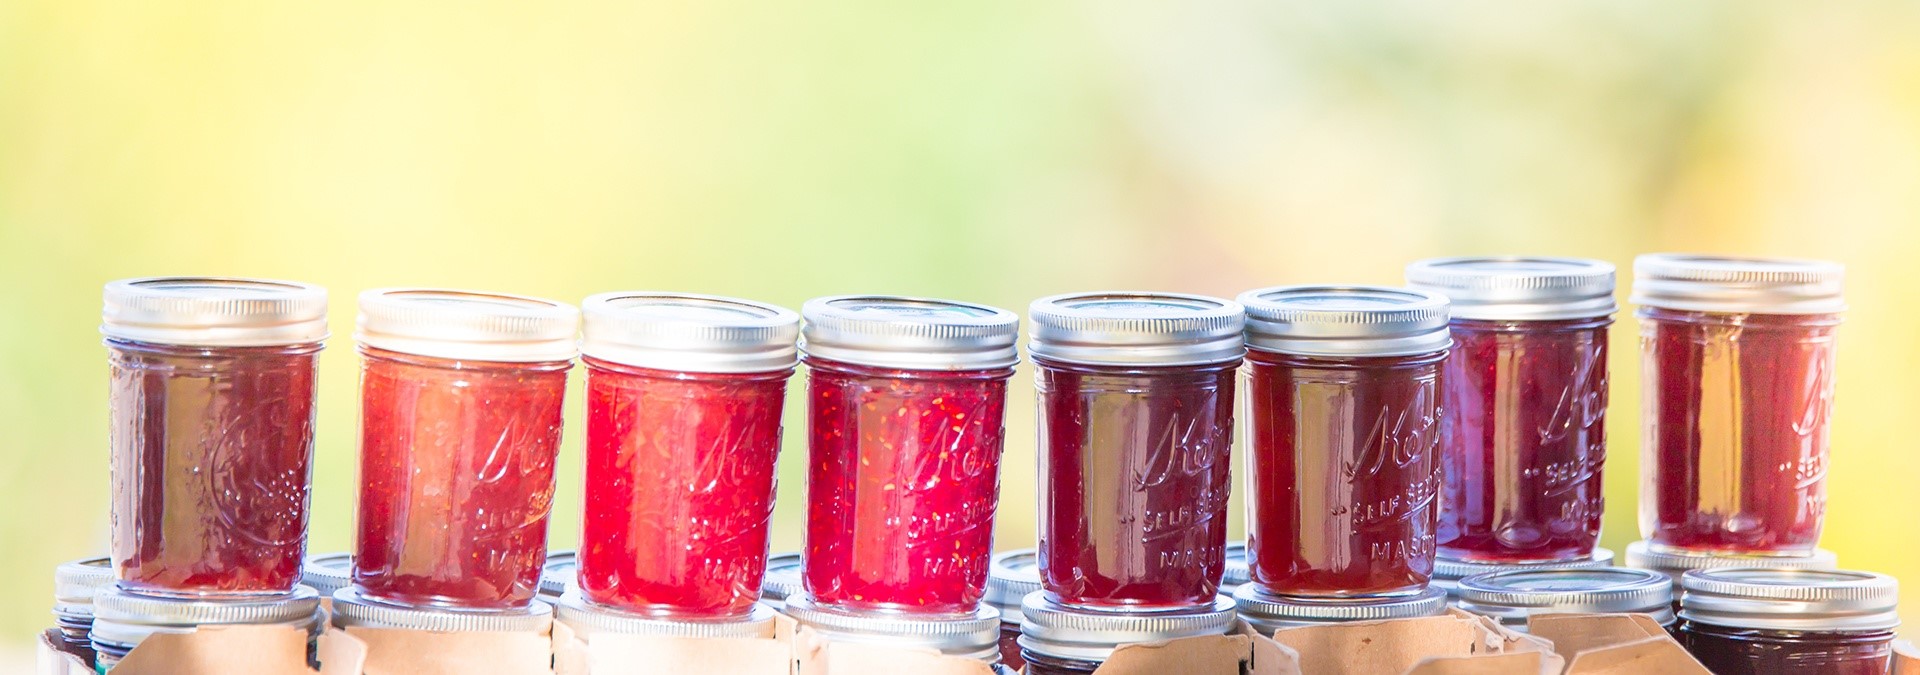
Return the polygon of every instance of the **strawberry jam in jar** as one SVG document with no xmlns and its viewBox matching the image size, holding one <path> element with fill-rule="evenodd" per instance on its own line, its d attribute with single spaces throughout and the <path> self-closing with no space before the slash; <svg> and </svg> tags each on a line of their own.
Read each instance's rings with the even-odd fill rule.
<svg viewBox="0 0 1920 675">
<path fill-rule="evenodd" d="M 534 602 L 546 553 L 547 522 L 555 487 L 554 466 L 560 438 L 567 372 L 575 355 L 579 315 L 573 306 L 529 297 L 452 290 L 386 289 L 362 293 L 357 338 L 363 359 L 360 486 L 353 586 L 360 601 L 406 607 L 480 611 L 522 611 Z"/>
<path fill-rule="evenodd" d="M 1814 261 L 1652 254 L 1636 259 L 1634 296 L 1641 324 L 1643 434 L 1640 530 L 1654 550 L 1677 553 L 1701 552 L 1804 556 L 1818 543 L 1826 503 L 1825 484 L 1834 389 L 1835 331 L 1844 308 L 1841 265 Z"/>
<path fill-rule="evenodd" d="M 1206 607 L 1215 603 L 1225 563 L 1235 374 L 1243 356 L 1244 311 L 1235 301 L 1168 293 L 1102 292 L 1047 297 L 1032 303 L 1032 354 L 1039 408 L 1039 567 L 1048 597 L 1067 609 L 1129 611 Z"/>
<path fill-rule="evenodd" d="M 1447 298 L 1424 291 L 1368 286 L 1288 286 L 1248 291 L 1238 298 L 1247 311 L 1244 419 L 1249 433 L 1249 543 L 1251 584 L 1238 590 L 1239 595 L 1352 598 L 1419 594 L 1427 585 L 1434 567 L 1438 496 L 1442 476 L 1439 456 L 1440 372 L 1449 344 Z"/>
<path fill-rule="evenodd" d="M 1437 544 L 1439 557 L 1476 562 L 1529 563 L 1582 560 L 1591 557 L 1599 536 L 1603 507 L 1602 470 L 1606 454 L 1605 416 L 1608 398 L 1607 340 L 1614 310 L 1614 267 L 1606 262 L 1568 258 L 1520 257 L 1440 258 L 1417 262 L 1407 268 L 1409 287 L 1447 295 L 1451 303 L 1451 348 L 1442 379 L 1441 458 L 1444 476 Z"/>
<path fill-rule="evenodd" d="M 827 611 L 889 611 L 913 615 L 970 615 L 978 610 L 987 577 L 997 496 L 1007 382 L 1016 363 L 1017 318 L 1009 311 L 969 303 L 886 296 L 844 296 L 815 299 L 804 305 L 803 357 L 809 371 L 807 393 L 809 433 L 807 524 L 803 576 L 811 607 Z"/>
<path fill-rule="evenodd" d="M 327 335 L 327 294 L 320 287 L 285 281 L 181 277 L 122 280 L 106 285 L 102 327 L 110 362 L 109 431 L 112 496 L 112 564 L 121 588 L 148 596 L 207 598 L 287 595 L 297 589 L 305 550 L 313 443 L 316 358 Z"/>
<path fill-rule="evenodd" d="M 663 620 L 728 620 L 749 618 L 759 597 L 766 564 L 785 387 L 797 361 L 798 314 L 778 307 L 725 297 L 624 291 L 597 295 L 584 300 L 583 361 L 587 368 L 584 529 L 579 557 L 578 586 L 585 602 L 598 608 Z"/>
</svg>

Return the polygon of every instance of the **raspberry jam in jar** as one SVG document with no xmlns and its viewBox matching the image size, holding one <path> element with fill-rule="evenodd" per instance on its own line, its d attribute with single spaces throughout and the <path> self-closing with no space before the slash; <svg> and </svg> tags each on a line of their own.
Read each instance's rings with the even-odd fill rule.
<svg viewBox="0 0 1920 675">
<path fill-rule="evenodd" d="M 1061 605 L 1046 591 L 1029 593 L 1022 603 L 1023 625 L 1019 643 L 1027 675 L 1082 675 L 1095 672 L 1119 646 L 1137 643 L 1162 642 L 1184 638 L 1224 634 L 1233 628 L 1235 619 L 1234 602 L 1218 595 L 1208 604 L 1175 611 L 1090 612 Z"/>
<path fill-rule="evenodd" d="M 813 606 L 842 611 L 890 610 L 910 614 L 971 614 L 977 610 L 986 583 L 997 497 L 1007 381 L 1016 362 L 1017 319 L 1011 312 L 986 306 L 939 300 L 876 296 L 842 296 L 811 300 L 804 307 L 803 354 L 808 367 L 809 459 L 804 581 Z"/>
<path fill-rule="evenodd" d="M 547 523 L 555 486 L 554 465 L 561 433 L 563 400 L 578 327 L 578 311 L 569 305 L 527 297 L 450 290 L 388 289 L 363 292 L 357 335 L 363 357 L 359 515 L 353 585 L 360 601 L 408 607 L 508 611 L 526 608 L 535 598 L 546 553 Z"/>
<path fill-rule="evenodd" d="M 1590 567 L 1567 569 L 1514 569 L 1480 574 L 1460 580 L 1457 587 L 1459 609 L 1492 618 L 1511 629 L 1525 632 L 1531 615 L 1565 613 L 1581 614 L 1636 613 L 1648 615 L 1664 627 L 1674 623 L 1671 580 L 1663 574 L 1647 570 L 1613 567 Z"/>
<path fill-rule="evenodd" d="M 1640 530 L 1654 549 L 1671 552 L 1714 552 L 1789 555 L 1808 553 L 1818 542 L 1822 523 L 1834 388 L 1835 330 L 1845 306 L 1841 295 L 1842 267 L 1827 262 L 1653 254 L 1636 259 L 1634 296 L 1641 322 L 1643 437 Z"/>
<path fill-rule="evenodd" d="M 1449 344 L 1447 299 L 1434 293 L 1395 288 L 1356 286 L 1288 286 L 1248 291 L 1238 299 L 1248 309 L 1245 420 L 1249 430 L 1249 542 L 1252 588 L 1269 596 L 1362 597 L 1420 593 L 1428 585 L 1435 557 L 1436 502 L 1441 482 L 1438 378 Z"/>
<path fill-rule="evenodd" d="M 1408 266 L 1409 287 L 1443 294 L 1450 299 L 1452 347 L 1443 370 L 1441 456 L 1444 476 L 1437 543 L 1439 557 L 1479 562 L 1527 563 L 1585 559 L 1591 555 L 1599 536 L 1603 506 L 1601 479 L 1606 452 L 1605 417 L 1608 399 L 1607 337 L 1614 310 L 1614 266 L 1603 261 L 1523 256 L 1431 259 Z"/>
<path fill-rule="evenodd" d="M 1768 568 L 1724 568 L 1686 572 L 1677 637 L 1693 656 L 1716 675 L 1884 675 L 1890 672 L 1891 645 L 1899 620 L 1897 612 L 1897 582 L 1891 577 L 1866 572 L 1803 570 Z"/>
<path fill-rule="evenodd" d="M 642 615 L 655 619 L 711 621 L 746 618 L 758 599 L 766 563 L 786 384 L 797 361 L 798 315 L 782 308 L 724 297 L 625 291 L 593 296 L 584 301 L 583 362 L 587 365 L 586 478 L 584 527 L 577 582 L 584 601 L 602 610 Z"/>
<path fill-rule="evenodd" d="M 1281 629 L 1340 623 L 1415 618 L 1441 615 L 1446 612 L 1450 596 L 1440 588 L 1427 588 L 1411 594 L 1376 597 L 1293 597 L 1270 595 L 1249 584 L 1237 590 L 1234 597 L 1239 618 L 1250 628 L 1269 636 Z"/>
<path fill-rule="evenodd" d="M 1031 305 L 1033 359 L 1039 408 L 1039 561 L 1044 588 L 1053 601 L 1070 608 L 1093 610 L 1140 610 L 1206 607 L 1215 601 L 1225 562 L 1235 372 L 1243 356 L 1244 310 L 1235 302 L 1199 296 L 1158 293 L 1105 292 L 1052 296 Z"/>
<path fill-rule="evenodd" d="M 102 327 L 111 367 L 109 434 L 112 481 L 112 561 L 122 588 L 155 596 L 216 598 L 288 594 L 299 584 L 306 535 L 313 442 L 316 358 L 327 335 L 325 290 L 306 284 L 265 280 L 181 277 L 122 280 L 106 285 Z"/>
</svg>

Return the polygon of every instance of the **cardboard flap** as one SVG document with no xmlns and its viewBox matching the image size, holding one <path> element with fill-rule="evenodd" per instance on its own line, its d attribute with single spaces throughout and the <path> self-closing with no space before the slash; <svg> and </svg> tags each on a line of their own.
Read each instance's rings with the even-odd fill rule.
<svg viewBox="0 0 1920 675">
<path fill-rule="evenodd" d="M 1911 641 L 1902 639 L 1893 642 L 1892 675 L 1920 675 L 1920 652 Z"/>
<path fill-rule="evenodd" d="M 527 633 L 473 632 L 458 633 L 376 628 L 348 627 L 345 632 L 366 645 L 365 675 L 470 675 L 476 672 L 492 675 L 552 675 L 552 656 L 555 645 L 549 632 Z"/>
<path fill-rule="evenodd" d="M 1556 652 L 1568 662 L 1567 675 L 1626 675 L 1637 673 L 1705 674 L 1710 673 L 1668 635 L 1665 629 L 1648 616 L 1639 614 L 1558 614 L 1529 617 L 1529 632 L 1550 641 Z"/>
<path fill-rule="evenodd" d="M 1327 675 L 1403 673 L 1424 659 L 1435 656 L 1471 655 L 1483 650 L 1475 649 L 1489 639 L 1477 621 L 1454 616 L 1437 616 L 1402 620 L 1346 623 L 1283 629 L 1276 632 L 1272 640 L 1298 654 L 1300 672 Z"/>
<path fill-rule="evenodd" d="M 1567 671 L 1568 675 L 1634 675 L 1646 673 L 1658 673 L 1664 675 L 1713 675 L 1676 642 L 1667 637 L 1649 637 L 1638 641 L 1581 652 L 1573 657 Z"/>
<path fill-rule="evenodd" d="M 944 655 L 934 650 L 828 641 L 812 628 L 801 627 L 793 634 L 792 651 L 800 675 L 869 675 L 873 673 L 907 673 L 913 675 L 995 675 L 992 666 L 976 660 Z"/>
<path fill-rule="evenodd" d="M 1557 672 L 1557 665 L 1545 662 L 1549 655 L 1541 652 L 1515 652 L 1511 653 L 1429 657 L 1422 660 L 1406 671 L 1407 675 L 1538 675 Z"/>
<path fill-rule="evenodd" d="M 66 650 L 57 629 L 45 631 L 36 645 L 36 675 L 94 675 L 95 671 L 87 665 L 82 657 Z"/>
<path fill-rule="evenodd" d="M 654 673 L 672 673 L 690 675 L 788 675 L 793 667 L 794 653 L 791 645 L 794 625 L 790 618 L 776 617 L 773 636 L 762 638 L 687 638 L 610 634 L 599 634 L 584 642 L 569 635 L 567 652 L 556 651 L 555 675 L 643 675 Z M 556 633 L 566 628 L 564 624 L 556 624 Z M 563 665 L 563 654 L 568 657 Z"/>
<path fill-rule="evenodd" d="M 1243 635 L 1218 635 L 1186 638 L 1166 642 L 1134 644 L 1121 646 L 1095 671 L 1095 675 L 1153 675 L 1176 672 L 1197 675 L 1240 675 L 1251 660 L 1251 640 Z"/>
<path fill-rule="evenodd" d="M 187 633 L 157 633 L 145 639 L 112 669 L 118 675 L 204 675 L 224 673 L 258 675 L 313 675 L 317 672 L 308 666 L 308 633 L 302 629 L 285 626 L 209 626 Z M 342 673 L 351 671 L 334 669 Z"/>
<path fill-rule="evenodd" d="M 1302 675 L 1300 654 L 1293 649 L 1260 634 L 1249 626 L 1242 624 L 1236 633 L 1248 637 L 1250 643 L 1250 662 L 1246 675 Z"/>
</svg>

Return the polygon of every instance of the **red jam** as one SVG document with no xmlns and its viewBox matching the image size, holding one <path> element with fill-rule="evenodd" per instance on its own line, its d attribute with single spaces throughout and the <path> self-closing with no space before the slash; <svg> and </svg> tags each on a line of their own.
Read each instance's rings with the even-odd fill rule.
<svg viewBox="0 0 1920 675">
<path fill-rule="evenodd" d="M 1433 568 L 1436 523 L 1435 500 L 1440 489 L 1438 376 L 1445 351 L 1407 356 L 1343 357 L 1290 355 L 1250 349 L 1245 366 L 1251 449 L 1249 547 L 1252 581 L 1267 593 L 1304 596 L 1353 596 L 1416 593 L 1427 585 Z"/>
<path fill-rule="evenodd" d="M 555 488 L 554 463 L 561 434 L 563 400 L 570 361 L 518 362 L 466 361 L 398 353 L 362 345 L 361 485 L 354 583 L 364 597 L 392 604 L 470 609 L 512 609 L 526 606 L 535 598 L 546 553 L 547 520 Z"/>
<path fill-rule="evenodd" d="M 618 610 L 683 618 L 731 618 L 747 616 L 759 596 L 766 563 L 785 386 L 792 369 L 761 373 L 689 373 L 638 368 L 587 357 L 586 513 L 580 558 L 579 588 L 589 602 Z"/>
<path fill-rule="evenodd" d="M 1443 473 L 1446 478 L 1437 541 L 1440 556 L 1479 562 L 1532 562 L 1579 559 L 1590 556 L 1597 543 L 1603 510 L 1602 469 L 1606 452 L 1605 417 L 1608 403 L 1607 338 L 1610 317 L 1589 319 L 1529 321 L 1452 320 L 1451 329 L 1454 344 L 1446 361 L 1442 403 Z"/>
<path fill-rule="evenodd" d="M 289 593 L 299 584 L 305 547 L 318 342 L 287 346 L 245 347 L 194 347 L 107 339 L 111 364 L 110 427 L 113 497 L 113 562 L 123 589 L 155 595 L 232 595 Z"/>
<path fill-rule="evenodd" d="M 1041 500 L 1040 547 L 1042 580 L 1051 597 L 1062 605 L 1101 608 L 1184 607 L 1213 603 L 1224 571 L 1236 360 L 1208 365 L 1153 367 L 1072 364 L 1036 357 L 1042 448 L 1040 471 L 1047 496 Z"/>
<path fill-rule="evenodd" d="M 1891 642 L 1895 636 L 1892 630 L 1854 631 L 1786 631 L 1726 627 L 1683 621 L 1677 630 L 1678 638 L 1691 654 L 1716 675 L 1885 675 L 1890 672 Z"/>
<path fill-rule="evenodd" d="M 1811 551 L 1818 541 L 1826 501 L 1824 480 L 1829 453 L 1829 425 L 1833 401 L 1834 335 L 1838 314 L 1790 315 L 1687 312 L 1648 306 L 1640 310 L 1643 364 L 1644 469 L 1648 474 L 1642 496 L 1641 529 L 1655 548 L 1671 550 L 1793 554 Z"/>
<path fill-rule="evenodd" d="M 809 356 L 808 400 L 809 412 L 808 522 L 804 579 L 809 594 L 819 604 L 852 609 L 891 609 L 925 613 L 964 613 L 976 610 L 987 578 L 1002 445 L 1006 385 L 1012 367 L 960 371 L 904 370 L 857 365 Z"/>
</svg>

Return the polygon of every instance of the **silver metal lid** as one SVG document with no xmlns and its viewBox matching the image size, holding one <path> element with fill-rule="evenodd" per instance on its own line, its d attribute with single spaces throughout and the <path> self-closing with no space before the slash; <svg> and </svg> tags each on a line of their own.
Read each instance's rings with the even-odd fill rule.
<svg viewBox="0 0 1920 675">
<path fill-rule="evenodd" d="M 1669 553 L 1654 550 L 1646 540 L 1629 543 L 1625 551 L 1625 566 L 1663 572 L 1673 578 L 1675 588 L 1679 587 L 1681 574 L 1688 570 L 1739 567 L 1764 567 L 1786 569 L 1830 570 L 1837 566 L 1837 554 L 1824 549 L 1815 549 L 1806 555 L 1788 556 L 1694 553 Z"/>
<path fill-rule="evenodd" d="M 1033 301 L 1028 312 L 1033 325 L 1028 349 L 1032 355 L 1070 363 L 1101 365 L 1157 366 L 1206 364 L 1236 361 L 1244 355 L 1244 308 L 1232 301 L 1187 294 L 1111 291 L 1057 295 Z"/>
<path fill-rule="evenodd" d="M 836 296 L 812 299 L 804 304 L 801 313 L 805 320 L 800 348 L 808 356 L 861 365 L 914 370 L 976 370 L 1012 367 L 1018 360 L 1016 344 L 1019 320 L 1012 312 L 983 305 L 933 299 L 890 296 Z"/>
<path fill-rule="evenodd" d="M 1237 588 L 1251 582 L 1250 559 L 1246 545 L 1243 541 L 1228 543 L 1224 553 L 1224 567 L 1222 581 L 1220 587 L 1222 594 L 1232 595 Z"/>
<path fill-rule="evenodd" d="M 331 598 L 335 592 L 351 584 L 353 571 L 352 554 L 347 552 L 310 555 L 305 560 L 302 569 L 302 583 L 315 589 L 323 597 Z"/>
<path fill-rule="evenodd" d="M 1615 266 L 1603 261 L 1575 258 L 1516 256 L 1485 256 L 1426 259 L 1410 264 L 1405 273 L 1410 288 L 1438 293 L 1449 298 L 1452 318 L 1506 321 L 1556 320 L 1600 317 L 1615 313 Z"/>
<path fill-rule="evenodd" d="M 1375 286 L 1283 286 L 1246 291 L 1237 298 L 1247 311 L 1246 344 L 1251 349 L 1298 355 L 1348 357 L 1422 354 L 1443 350 L 1450 346 L 1448 300 L 1443 296 L 1425 291 Z"/>
<path fill-rule="evenodd" d="M 94 599 L 95 621 L 111 621 L 116 623 L 187 627 L 203 625 L 276 624 L 300 621 L 311 617 L 320 607 L 318 593 L 311 588 L 300 586 L 286 596 L 224 600 L 189 600 L 138 595 L 124 590 L 114 584 L 100 588 Z"/>
<path fill-rule="evenodd" d="M 1494 618 L 1508 625 L 1525 626 L 1529 615 L 1555 613 L 1640 613 L 1652 615 L 1662 626 L 1673 622 L 1671 583 L 1665 575 L 1647 570 L 1616 567 L 1594 567 L 1569 569 L 1529 569 L 1498 571 L 1471 576 L 1458 581 L 1459 609 Z"/>
<path fill-rule="evenodd" d="M 1270 634 L 1277 629 L 1333 623 L 1383 620 L 1434 616 L 1445 612 L 1448 600 L 1448 594 L 1441 589 L 1428 587 L 1415 594 L 1382 598 L 1320 598 L 1277 596 L 1264 593 L 1256 585 L 1248 584 L 1237 589 L 1234 596 L 1242 620 L 1263 633 Z"/>
<path fill-rule="evenodd" d="M 1635 259 L 1635 279 L 1630 300 L 1635 304 L 1685 311 L 1774 314 L 1834 314 L 1846 310 L 1842 289 L 1844 266 L 1827 261 L 1659 253 L 1642 255 Z"/>
<path fill-rule="evenodd" d="M 373 289 L 362 293 L 355 337 L 361 344 L 389 351 L 449 359 L 508 362 L 566 361 L 577 354 L 576 336 L 579 328 L 579 311 L 571 305 L 525 296 L 445 289 L 398 289 Z"/>
<path fill-rule="evenodd" d="M 817 606 L 802 593 L 787 597 L 784 612 L 798 623 L 812 628 L 830 641 L 933 649 L 947 655 L 974 658 L 989 662 L 998 662 L 999 612 L 989 605 L 980 605 L 972 614 L 953 617 L 918 616 L 894 612 L 847 613 Z"/>
<path fill-rule="evenodd" d="M 1055 658 L 1097 662 L 1104 661 L 1120 645 L 1226 633 L 1233 625 L 1235 617 L 1235 601 L 1219 595 L 1211 606 L 1187 610 L 1147 612 L 1106 612 L 1069 609 L 1049 600 L 1044 591 L 1035 591 L 1022 600 L 1022 610 L 1025 617 L 1018 643 L 1024 649 Z"/>
<path fill-rule="evenodd" d="M 498 611 L 455 611 L 416 607 L 402 607 L 375 602 L 361 597 L 354 588 L 344 588 L 333 595 L 333 624 L 339 627 L 384 628 L 444 632 L 540 632 L 548 630 L 553 617 L 552 607 L 543 601 L 533 601 L 527 608 Z"/>
<path fill-rule="evenodd" d="M 693 638 L 768 638 L 773 636 L 775 612 L 766 606 L 754 604 L 748 616 L 730 620 L 670 620 L 662 618 L 629 614 L 590 604 L 575 590 L 562 595 L 554 605 L 554 618 L 572 629 L 576 634 L 588 637 L 602 633 Z"/>
<path fill-rule="evenodd" d="M 113 583 L 115 578 L 110 558 L 101 557 L 67 562 L 56 567 L 54 578 L 54 597 L 57 605 L 90 605 L 98 590 Z"/>
<path fill-rule="evenodd" d="M 1775 630 L 1829 631 L 1844 630 L 1888 630 L 1900 625 L 1897 609 L 1898 583 L 1893 577 L 1869 572 L 1833 570 L 1798 570 L 1771 568 L 1723 568 L 1685 572 L 1679 618 L 1704 624 Z"/>
<path fill-rule="evenodd" d="M 298 282 L 258 279 L 206 277 L 160 277 L 119 280 L 105 285 L 102 333 L 110 338 L 141 342 L 198 346 L 270 346 L 320 342 L 327 337 L 327 292 L 321 287 Z"/>
<path fill-rule="evenodd" d="M 1042 588 L 1036 549 L 1020 549 L 994 555 L 991 560 L 983 601 L 995 607 L 1000 611 L 1003 623 L 1020 624 L 1024 619 L 1021 609 L 1021 604 L 1026 596 Z"/>
<path fill-rule="evenodd" d="M 592 357 L 631 366 L 673 371 L 723 373 L 748 373 L 777 371 L 795 366 L 798 356 L 799 314 L 773 305 L 713 295 L 635 291 L 596 294 L 585 299 L 581 307 L 585 319 L 580 352 Z"/>
<path fill-rule="evenodd" d="M 573 551 L 554 551 L 549 553 L 543 564 L 538 593 L 541 597 L 551 600 L 560 598 L 576 580 L 578 570 L 577 553 Z"/>
<path fill-rule="evenodd" d="M 762 584 L 762 600 L 771 603 L 778 609 L 790 597 L 805 595 L 802 571 L 803 559 L 799 552 L 772 554 L 768 558 Z"/>
<path fill-rule="evenodd" d="M 1613 551 L 1597 547 L 1589 557 L 1573 560 L 1518 563 L 1499 563 L 1458 560 L 1442 557 L 1436 558 L 1431 585 L 1453 593 L 1459 580 L 1480 574 L 1511 570 L 1531 570 L 1576 569 L 1613 566 L 1616 557 Z"/>
</svg>

